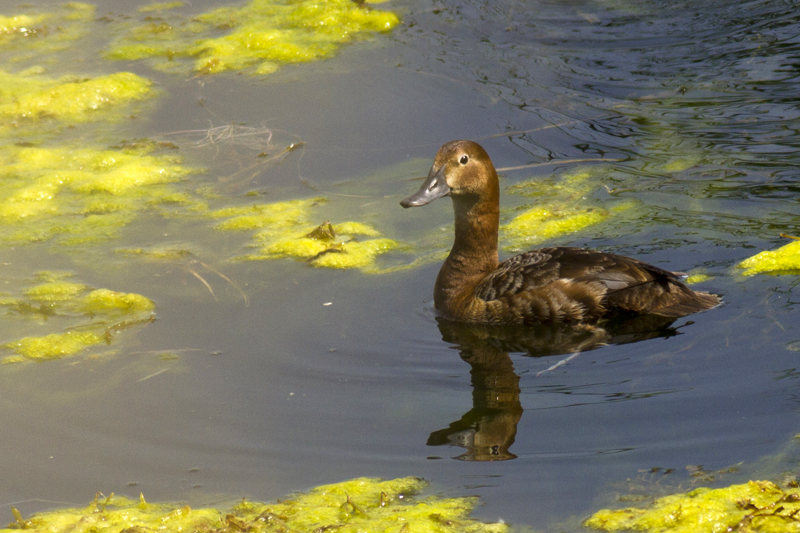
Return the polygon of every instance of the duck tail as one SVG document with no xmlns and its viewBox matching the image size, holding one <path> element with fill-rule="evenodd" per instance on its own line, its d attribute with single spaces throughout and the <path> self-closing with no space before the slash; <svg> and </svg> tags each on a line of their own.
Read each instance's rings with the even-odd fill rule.
<svg viewBox="0 0 800 533">
<path fill-rule="evenodd" d="M 696 292 L 684 287 L 686 289 L 678 300 L 661 307 L 652 310 L 651 312 L 658 315 L 677 318 L 713 308 L 721 304 L 721 299 L 719 296 L 705 292 Z"/>
</svg>

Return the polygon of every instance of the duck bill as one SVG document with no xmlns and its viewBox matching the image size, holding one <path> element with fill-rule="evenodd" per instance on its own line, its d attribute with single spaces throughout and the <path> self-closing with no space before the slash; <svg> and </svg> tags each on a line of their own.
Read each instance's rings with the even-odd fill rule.
<svg viewBox="0 0 800 533">
<path fill-rule="evenodd" d="M 450 194 L 450 189 L 445 180 L 444 175 L 445 165 L 442 165 L 437 171 L 432 168 L 426 181 L 417 192 L 401 201 L 400 205 L 405 208 L 421 206 L 425 205 L 437 199 Z"/>
</svg>

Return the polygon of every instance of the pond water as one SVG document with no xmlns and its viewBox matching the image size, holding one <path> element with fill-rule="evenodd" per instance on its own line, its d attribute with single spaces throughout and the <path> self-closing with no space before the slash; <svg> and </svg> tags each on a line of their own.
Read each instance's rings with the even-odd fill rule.
<svg viewBox="0 0 800 533">
<path fill-rule="evenodd" d="M 99 490 L 170 501 L 211 502 L 241 496 L 264 501 L 313 486 L 361 476 L 422 476 L 447 495 L 479 494 L 478 517 L 542 529 L 579 529 L 579 521 L 627 490 L 721 484 L 777 475 L 790 463 L 770 462 L 800 430 L 800 302 L 798 273 L 743 277 L 734 264 L 756 253 L 788 243 L 779 233 L 800 233 L 800 111 L 796 92 L 800 74 L 800 2 L 759 0 L 746 2 L 626 0 L 508 1 L 392 0 L 378 8 L 396 10 L 404 21 L 391 32 L 350 44 L 328 60 L 283 67 L 270 76 L 181 76 L 153 70 L 146 63 L 88 58 L 48 66 L 53 74 L 130 71 L 154 80 L 162 93 L 138 119 L 104 136 L 110 141 L 147 137 L 176 143 L 187 165 L 207 168 L 178 187 L 214 189 L 213 208 L 323 196 L 327 199 L 312 222 L 358 220 L 433 256 L 410 268 L 383 273 L 315 268 L 295 260 L 231 261 L 247 251 L 248 235 L 213 230 L 216 223 L 146 212 L 109 244 L 71 249 L 46 243 L 4 247 L 1 253 L 5 286 L 41 270 L 71 272 L 83 284 L 145 295 L 156 303 L 156 322 L 120 333 L 110 345 L 57 361 L 0 365 L 0 480 L 0 509 L 8 522 L 12 504 L 26 514 L 56 506 L 85 504 Z M 405 211 L 397 203 L 417 188 L 440 144 L 458 137 L 480 141 L 499 168 L 528 167 L 500 172 L 504 206 L 530 205 L 535 199 L 512 194 L 516 185 L 539 180 L 553 185 L 539 195 L 559 197 L 559 175 L 587 168 L 592 186 L 562 202 L 615 213 L 598 224 L 547 241 L 631 255 L 667 269 L 700 272 L 710 277 L 697 287 L 724 296 L 722 307 L 677 321 L 669 335 L 587 351 L 553 369 L 564 356 L 522 353 L 439 326 L 432 308 L 432 286 L 453 228 L 449 200 Z M 250 127 L 261 142 L 270 128 L 275 154 L 296 143 L 279 161 L 253 167 L 265 145 L 242 138 L 203 145 L 203 130 L 234 124 Z M 193 251 L 191 259 L 151 261 L 114 253 L 123 247 L 184 245 Z M 97 16 L 136 12 L 132 2 L 98 2 Z M 20 336 L 18 321 L 0 325 L 6 343 Z M 736 472 L 699 481 L 698 464 L 708 473 L 737 465 Z M 222 3 L 196 1 L 181 10 L 201 12 Z M 485 461 L 493 450 L 477 448 L 487 440 L 505 460 Z"/>
</svg>

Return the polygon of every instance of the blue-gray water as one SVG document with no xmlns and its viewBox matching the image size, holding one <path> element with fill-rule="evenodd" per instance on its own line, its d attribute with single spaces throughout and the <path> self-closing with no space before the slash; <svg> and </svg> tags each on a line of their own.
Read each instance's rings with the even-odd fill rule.
<svg viewBox="0 0 800 533">
<path fill-rule="evenodd" d="M 202 260 L 236 281 L 249 296 L 247 307 L 237 291 L 212 273 L 217 299 L 182 265 L 77 257 L 44 247 L 15 250 L 6 275 L 66 268 L 91 285 L 145 294 L 156 301 L 158 321 L 125 337 L 115 356 L 0 367 L 0 480 L 0 513 L 10 521 L 9 503 L 28 513 L 62 504 L 84 504 L 98 491 L 146 495 L 147 499 L 206 502 L 233 496 L 267 500 L 316 485 L 362 476 L 422 476 L 449 494 L 480 494 L 479 516 L 544 529 L 608 505 L 620 484 L 654 468 L 675 468 L 667 481 L 690 486 L 686 466 L 699 465 L 710 471 L 741 463 L 741 472 L 722 479 L 723 484 L 775 473 L 758 470 L 763 458 L 781 450 L 800 427 L 798 400 L 800 345 L 798 275 L 739 277 L 732 267 L 743 258 L 786 243 L 778 233 L 800 234 L 800 125 L 797 92 L 800 70 L 800 3 L 793 1 L 498 1 L 395 0 L 381 7 L 400 10 L 404 22 L 391 33 L 345 47 L 333 60 L 289 67 L 262 79 L 230 75 L 186 79 L 160 74 L 139 63 L 111 64 L 153 78 L 165 92 L 151 116 L 136 124 L 140 137 L 238 122 L 267 126 L 304 143 L 303 150 L 227 193 L 234 201 L 253 189 L 272 201 L 333 192 L 329 214 L 377 224 L 387 236 L 409 242 L 450 228 L 453 213 L 446 199 L 422 209 L 403 211 L 398 200 L 415 190 L 440 144 L 459 137 L 480 140 L 499 168 L 571 159 L 606 158 L 606 173 L 588 201 L 604 205 L 634 200 L 634 210 L 555 241 L 631 255 L 670 270 L 702 269 L 711 277 L 701 288 L 723 295 L 723 307 L 675 322 L 679 335 L 596 349 L 538 376 L 562 358 L 510 354 L 522 409 L 508 461 L 459 461 L 463 447 L 427 445 L 432 434 L 458 421 L 474 407 L 470 367 L 437 328 L 430 298 L 438 264 L 382 275 L 314 269 L 294 261 L 226 263 L 243 240 L 175 221 L 143 223 L 129 242 L 192 241 Z M 200 150 L 182 146 L 187 161 L 210 170 L 194 178 L 212 183 L 238 169 L 236 147 Z M 577 162 L 503 173 L 503 187 L 574 168 Z M 177 352 L 178 360 L 153 358 L 163 350 Z M 128 8 L 101 3 L 98 13 Z"/>
</svg>

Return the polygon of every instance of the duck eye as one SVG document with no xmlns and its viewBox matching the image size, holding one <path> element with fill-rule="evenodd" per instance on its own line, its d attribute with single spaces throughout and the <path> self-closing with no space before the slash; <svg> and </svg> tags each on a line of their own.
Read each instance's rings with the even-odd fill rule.
<svg viewBox="0 0 800 533">
<path fill-rule="evenodd" d="M 466 165 L 469 160 L 468 156 L 464 155 L 459 160 L 462 165 Z"/>
</svg>

